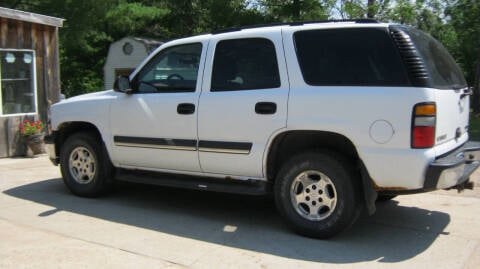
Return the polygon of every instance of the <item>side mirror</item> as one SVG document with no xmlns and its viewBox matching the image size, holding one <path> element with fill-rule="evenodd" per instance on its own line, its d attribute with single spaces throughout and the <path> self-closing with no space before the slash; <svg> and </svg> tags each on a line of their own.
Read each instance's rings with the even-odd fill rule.
<svg viewBox="0 0 480 269">
<path fill-rule="evenodd" d="M 114 90 L 120 92 L 122 92 L 126 94 L 130 94 L 134 91 L 131 89 L 131 85 L 128 77 L 126 76 L 119 76 L 115 81 L 114 86 Z"/>
</svg>

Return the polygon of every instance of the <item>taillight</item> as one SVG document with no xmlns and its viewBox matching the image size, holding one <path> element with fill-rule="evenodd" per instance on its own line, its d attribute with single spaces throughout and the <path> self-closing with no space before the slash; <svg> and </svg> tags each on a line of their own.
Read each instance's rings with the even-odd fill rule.
<svg viewBox="0 0 480 269">
<path fill-rule="evenodd" d="M 412 122 L 411 147 L 414 148 L 429 148 L 435 146 L 435 138 L 436 116 L 436 107 L 435 103 L 420 103 L 416 104 L 413 110 Z"/>
</svg>

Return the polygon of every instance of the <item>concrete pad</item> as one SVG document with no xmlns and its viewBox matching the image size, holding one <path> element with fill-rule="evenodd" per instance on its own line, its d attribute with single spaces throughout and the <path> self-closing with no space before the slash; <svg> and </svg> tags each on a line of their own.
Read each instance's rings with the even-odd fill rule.
<svg viewBox="0 0 480 269">
<path fill-rule="evenodd" d="M 181 266 L 143 255 L 86 241 L 62 236 L 54 233 L 20 225 L 16 225 L 0 219 L 0 268 L 183 268 Z"/>
<path fill-rule="evenodd" d="M 119 184 L 111 195 L 95 199 L 87 199 L 74 196 L 63 185 L 58 168 L 50 164 L 46 157 L 31 159 L 0 159 L 0 268 L 34 267 L 39 268 L 62 267 L 74 268 L 97 267 L 107 268 L 140 267 L 242 268 L 477 268 L 480 260 L 480 204 L 477 190 L 457 194 L 454 190 L 398 197 L 391 201 L 378 205 L 377 213 L 372 216 L 362 216 L 352 229 L 330 240 L 316 240 L 298 236 L 287 229 L 277 213 L 272 198 L 221 194 L 130 184 Z M 473 177 L 477 182 L 480 174 L 476 172 Z"/>
</svg>

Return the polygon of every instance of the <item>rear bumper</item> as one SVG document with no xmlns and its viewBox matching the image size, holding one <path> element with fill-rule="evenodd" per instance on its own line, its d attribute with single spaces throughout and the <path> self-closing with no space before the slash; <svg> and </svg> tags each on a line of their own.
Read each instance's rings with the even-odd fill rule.
<svg viewBox="0 0 480 269">
<path fill-rule="evenodd" d="M 423 190 L 428 191 L 438 189 L 448 189 L 464 183 L 468 180 L 470 176 L 480 165 L 480 142 L 468 142 L 458 149 L 446 155 L 436 159 L 433 163 L 430 164 L 427 170 Z"/>
<path fill-rule="evenodd" d="M 378 193 L 383 194 L 392 194 L 396 195 L 407 194 L 412 194 L 432 191 L 440 189 L 450 189 L 455 188 L 459 190 L 466 188 L 473 188 L 473 184 L 468 181 L 470 176 L 480 165 L 480 142 L 476 142 L 470 141 L 454 151 L 440 157 L 428 165 L 425 176 L 423 187 L 419 189 L 401 190 L 383 190 Z"/>
<path fill-rule="evenodd" d="M 59 163 L 59 158 L 57 152 L 56 154 L 55 139 L 56 134 L 54 131 L 53 133 L 44 137 L 44 142 L 46 146 L 47 151 L 50 159 L 54 165 L 58 165 Z"/>
</svg>

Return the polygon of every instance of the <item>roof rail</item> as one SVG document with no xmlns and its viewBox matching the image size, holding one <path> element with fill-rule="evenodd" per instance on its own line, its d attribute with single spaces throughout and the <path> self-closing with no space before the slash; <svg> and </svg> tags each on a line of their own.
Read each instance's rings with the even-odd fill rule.
<svg viewBox="0 0 480 269">
<path fill-rule="evenodd" d="M 302 21 L 282 23 L 259 24 L 255 25 L 228 28 L 216 30 L 211 32 L 212 35 L 231 32 L 240 31 L 248 29 L 262 28 L 266 27 L 283 26 L 298 26 L 307 24 L 320 23 L 331 23 L 344 22 L 367 23 L 378 23 L 378 21 L 374 19 L 343 19 L 339 20 L 320 20 Z"/>
</svg>

